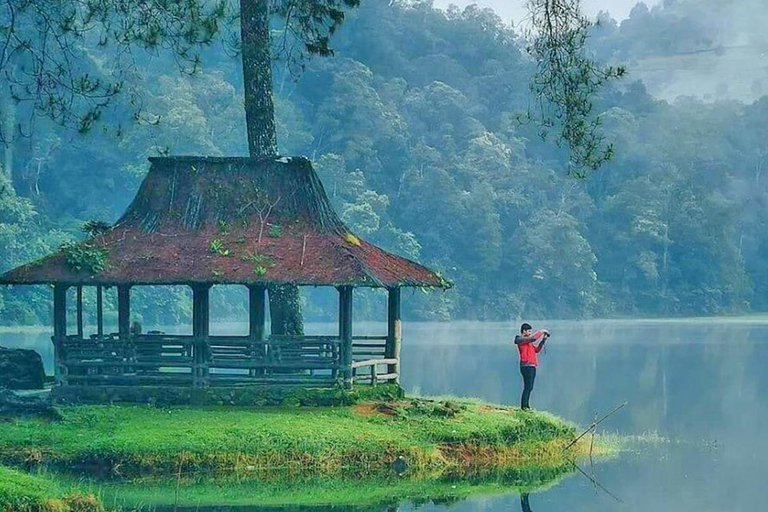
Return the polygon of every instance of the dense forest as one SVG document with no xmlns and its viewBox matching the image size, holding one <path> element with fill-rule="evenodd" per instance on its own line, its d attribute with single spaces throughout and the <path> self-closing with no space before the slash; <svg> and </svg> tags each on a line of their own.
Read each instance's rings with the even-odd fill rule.
<svg viewBox="0 0 768 512">
<path fill-rule="evenodd" d="M 533 107 L 529 84 L 533 68 L 520 35 L 491 11 L 472 7 L 440 11 L 427 2 L 365 0 L 334 39 L 335 57 L 311 61 L 301 73 L 276 67 L 276 106 L 281 154 L 310 156 L 339 214 L 357 235 L 440 270 L 455 286 L 450 292 L 407 295 L 409 316 L 422 319 L 707 315 L 768 309 L 768 178 L 762 174 L 768 155 L 768 96 L 749 103 L 682 96 L 671 102 L 654 98 L 633 74 L 602 92 L 599 102 L 605 134 L 615 144 L 615 159 L 583 181 L 566 175 L 566 154 L 541 134 L 535 123 L 522 121 Z M 4 147 L 0 191 L 0 271 L 52 252 L 63 242 L 83 236 L 79 228 L 89 219 L 115 222 L 131 200 L 149 166 L 146 157 L 159 154 L 247 155 L 239 63 L 224 46 L 212 46 L 203 57 L 203 69 L 192 77 L 181 73 L 170 58 L 142 55 L 144 123 L 127 123 L 82 135 L 37 118 L 32 134 L 20 136 Z M 650 11 L 639 6 L 621 25 L 603 17 L 592 38 L 592 51 L 601 58 L 619 62 L 720 44 L 699 2 L 681 0 Z M 48 324 L 51 293 L 44 287 L 0 289 L 2 322 Z M 138 297 L 137 309 L 146 321 L 174 322 L 188 318 L 191 307 L 185 290 L 168 289 Z M 221 308 L 224 314 L 242 311 L 242 295 L 233 294 Z M 6 98 L 3 111 L 9 123 L 22 116 Z M 310 317 L 321 318 L 323 301 L 306 309 Z M 372 307 L 358 308 L 360 316 L 372 315 Z M 118 106 L 114 119 L 128 117 Z M 670 36 L 684 29 L 685 37 Z"/>
</svg>

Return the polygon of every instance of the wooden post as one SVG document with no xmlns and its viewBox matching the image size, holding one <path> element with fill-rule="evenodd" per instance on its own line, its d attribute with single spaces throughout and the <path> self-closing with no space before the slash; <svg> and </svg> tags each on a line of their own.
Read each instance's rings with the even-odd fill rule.
<svg viewBox="0 0 768 512">
<path fill-rule="evenodd" d="M 342 372 L 342 376 L 345 389 L 351 389 L 353 384 L 352 361 L 352 312 L 353 314 L 352 302 L 353 298 L 351 286 L 341 286 L 339 289 L 339 335 L 342 346 L 341 352 Z"/>
<path fill-rule="evenodd" d="M 118 334 L 125 351 L 124 356 L 127 361 L 131 361 L 135 359 L 136 354 L 135 349 L 135 345 L 129 343 L 131 338 L 130 333 L 130 285 L 117 285 L 118 330 Z M 134 371 L 134 367 L 128 365 L 127 370 L 129 373 Z M 120 372 L 121 374 L 126 370 L 125 366 Z"/>
<path fill-rule="evenodd" d="M 128 341 L 130 334 L 130 285 L 118 285 L 117 288 L 118 310 L 118 330 L 121 341 Z"/>
<path fill-rule="evenodd" d="M 66 385 L 66 370 L 63 366 L 63 360 L 64 356 L 63 349 L 63 345 L 66 337 L 67 329 L 66 298 L 67 286 L 61 285 L 54 285 L 53 292 L 53 324 L 54 332 L 53 336 L 54 354 L 54 371 L 55 381 L 57 385 Z"/>
<path fill-rule="evenodd" d="M 396 373 L 397 375 L 395 382 L 400 383 L 400 361 L 402 332 L 401 319 L 401 292 L 400 287 L 389 289 L 388 296 L 388 330 L 385 351 L 385 358 L 390 359 L 396 359 L 398 363 L 388 366 L 388 373 Z"/>
<path fill-rule="evenodd" d="M 266 287 L 262 285 L 249 285 L 249 335 L 252 345 L 252 355 L 255 360 L 260 360 L 262 364 L 266 364 L 266 360 L 267 354 L 264 342 L 265 338 L 266 306 Z M 256 369 L 251 369 L 248 374 L 252 377 L 256 376 Z M 260 373 L 266 374 L 266 368 Z"/>
<path fill-rule="evenodd" d="M 83 292 L 82 285 L 77 285 L 76 290 L 76 308 L 77 330 L 77 334 L 78 338 L 83 339 L 84 337 L 83 306 Z"/>
<path fill-rule="evenodd" d="M 103 324 L 103 285 L 97 285 L 96 292 L 97 296 L 96 300 L 97 312 L 97 334 L 100 338 L 104 333 Z"/>
<path fill-rule="evenodd" d="M 208 387 L 208 345 L 209 329 L 210 325 L 209 320 L 209 293 L 211 285 L 204 284 L 193 286 L 193 335 L 195 338 L 195 349 L 194 360 L 196 361 L 193 378 L 197 387 Z"/>
</svg>

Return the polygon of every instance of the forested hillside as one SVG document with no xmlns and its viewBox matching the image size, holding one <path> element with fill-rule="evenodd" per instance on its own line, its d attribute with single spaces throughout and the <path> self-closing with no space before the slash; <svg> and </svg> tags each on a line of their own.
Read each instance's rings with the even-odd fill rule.
<svg viewBox="0 0 768 512">
<path fill-rule="evenodd" d="M 334 40 L 336 57 L 312 61 L 298 78 L 281 69 L 276 76 L 278 135 L 282 153 L 309 155 L 342 218 L 356 234 L 440 270 L 455 286 L 450 292 L 408 297 L 411 316 L 426 319 L 549 317 L 704 315 L 768 309 L 768 182 L 763 172 L 768 156 L 768 96 L 750 104 L 680 98 L 671 103 L 654 99 L 632 75 L 599 98 L 606 134 L 615 143 L 616 159 L 584 181 L 566 176 L 563 153 L 540 136 L 537 126 L 519 121 L 533 104 L 528 87 L 532 66 L 517 35 L 490 11 L 473 8 L 441 12 L 428 3 L 364 0 Z M 147 57 L 143 103 L 147 119 L 158 115 L 159 124 L 123 124 L 118 135 L 95 130 L 85 135 L 67 132 L 38 118 L 32 136 L 17 137 L 5 150 L 0 199 L 0 271 L 52 251 L 63 241 L 80 236 L 79 225 L 92 218 L 115 222 L 133 196 L 148 166 L 145 157 L 158 154 L 243 155 L 247 153 L 239 63 L 220 46 L 203 55 L 203 72 L 191 77 L 179 74 L 173 62 Z M 48 323 L 50 293 L 44 288 L 0 290 L 0 313 L 5 322 Z M 136 303 L 144 316 L 171 323 L 190 315 L 183 291 L 171 290 L 158 294 L 159 308 L 146 296 Z M 601 32 L 594 42 L 598 54 L 629 59 L 645 56 L 646 48 L 618 47 L 619 29 Z"/>
</svg>

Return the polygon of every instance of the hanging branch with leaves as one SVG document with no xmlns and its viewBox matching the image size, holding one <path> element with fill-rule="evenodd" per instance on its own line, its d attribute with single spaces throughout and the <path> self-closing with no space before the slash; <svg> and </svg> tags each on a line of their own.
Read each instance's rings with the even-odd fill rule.
<svg viewBox="0 0 768 512">
<path fill-rule="evenodd" d="M 528 114 L 541 126 L 541 135 L 545 140 L 551 131 L 557 130 L 556 142 L 558 146 L 567 146 L 570 153 L 568 172 L 575 177 L 584 178 L 590 170 L 596 170 L 613 157 L 613 144 L 607 143 L 601 129 L 601 117 L 594 114 L 594 99 L 599 90 L 610 81 L 625 76 L 625 67 L 604 66 L 589 57 L 586 46 L 592 22 L 581 13 L 580 0 L 527 0 L 530 25 L 528 53 L 536 60 L 536 72 L 530 85 L 538 112 Z"/>
</svg>

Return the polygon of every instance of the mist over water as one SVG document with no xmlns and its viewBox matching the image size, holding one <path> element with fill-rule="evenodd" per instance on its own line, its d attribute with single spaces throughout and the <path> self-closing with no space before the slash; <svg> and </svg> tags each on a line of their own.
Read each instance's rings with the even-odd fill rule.
<svg viewBox="0 0 768 512">
<path fill-rule="evenodd" d="M 768 323 L 736 319 L 714 320 L 695 319 L 668 321 L 622 321 L 550 322 L 545 325 L 554 333 L 543 354 L 532 399 L 533 408 L 547 410 L 584 426 L 625 400 L 629 405 L 603 424 L 602 432 L 616 432 L 624 436 L 650 435 L 663 440 L 632 443 L 633 450 L 599 463 L 594 468 L 599 483 L 624 502 L 619 503 L 577 473 L 558 486 L 529 496 L 530 508 L 535 511 L 614 510 L 695 511 L 762 510 L 768 494 L 763 478 L 768 472 L 768 443 L 764 434 L 768 427 Z M 404 323 L 403 384 L 409 393 L 476 397 L 492 402 L 517 405 L 521 388 L 516 349 L 510 341 L 518 325 L 503 323 L 458 322 L 454 323 Z M 521 510 L 519 495 L 479 497 L 450 505 L 419 505 L 418 510 L 491 511 Z M 52 366 L 49 334 L 0 333 L 0 345 L 34 348 L 42 354 L 49 372 Z M 375 323 L 356 324 L 357 334 L 381 334 L 386 325 Z M 308 324 L 308 332 L 333 333 L 334 324 Z M 236 330 L 243 326 L 230 324 L 214 326 L 218 333 Z M 415 510 L 415 504 L 400 504 L 400 511 Z"/>
</svg>

